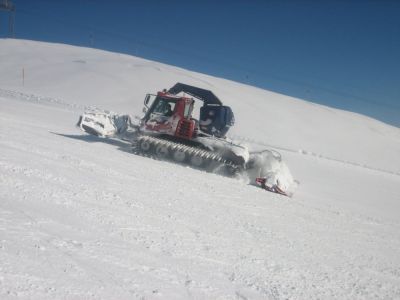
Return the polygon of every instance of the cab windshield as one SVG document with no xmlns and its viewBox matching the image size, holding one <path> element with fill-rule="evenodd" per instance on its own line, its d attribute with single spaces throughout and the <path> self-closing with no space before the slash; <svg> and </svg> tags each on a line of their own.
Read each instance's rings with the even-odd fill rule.
<svg viewBox="0 0 400 300">
<path fill-rule="evenodd" d="M 171 99 L 158 97 L 155 101 L 153 108 L 151 110 L 151 114 L 150 118 L 156 116 L 168 116 L 166 117 L 172 116 L 173 113 L 175 108 L 176 102 L 175 100 Z"/>
</svg>

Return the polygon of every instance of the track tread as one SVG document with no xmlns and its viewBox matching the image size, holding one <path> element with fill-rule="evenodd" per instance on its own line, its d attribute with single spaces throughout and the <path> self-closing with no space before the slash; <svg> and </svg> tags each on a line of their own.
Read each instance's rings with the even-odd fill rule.
<svg viewBox="0 0 400 300">
<path fill-rule="evenodd" d="M 179 143 L 166 140 L 157 137 L 151 136 L 140 136 L 132 145 L 132 149 L 134 153 L 140 155 L 156 159 L 160 159 L 155 153 L 155 148 L 161 145 L 166 146 L 170 152 L 182 151 L 187 155 L 185 161 L 189 162 L 196 156 L 201 158 L 205 160 L 207 166 L 214 165 L 215 169 L 224 166 L 231 168 L 233 170 L 238 171 L 240 167 L 231 162 L 225 159 L 220 155 L 211 151 L 190 146 Z M 140 144 L 145 141 L 151 144 L 150 151 L 148 152 L 140 149 Z M 175 161 L 171 154 L 167 160 Z M 176 163 L 182 163 L 181 161 Z M 187 164 L 191 163 L 184 163 Z"/>
</svg>

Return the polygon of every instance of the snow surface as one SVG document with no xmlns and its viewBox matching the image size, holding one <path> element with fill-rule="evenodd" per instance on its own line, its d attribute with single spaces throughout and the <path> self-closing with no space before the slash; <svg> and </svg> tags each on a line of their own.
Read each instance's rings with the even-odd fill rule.
<svg viewBox="0 0 400 300">
<path fill-rule="evenodd" d="M 85 48 L 20 40 L 2 39 L 0 43 L 0 299 L 307 299 L 400 299 L 400 129 L 357 114 L 330 108 L 229 81 L 130 56 Z M 271 147 L 281 152 L 293 175 L 301 182 L 292 198 L 270 193 L 239 181 L 148 158 L 132 155 L 129 144 L 119 141 L 102 139 L 84 134 L 74 126 L 84 108 L 96 107 L 121 113 L 140 114 L 145 94 L 170 87 L 177 81 L 210 89 L 234 110 L 237 123 L 230 135 L 254 148 Z M 22 69 L 26 75 L 23 86 Z"/>
</svg>

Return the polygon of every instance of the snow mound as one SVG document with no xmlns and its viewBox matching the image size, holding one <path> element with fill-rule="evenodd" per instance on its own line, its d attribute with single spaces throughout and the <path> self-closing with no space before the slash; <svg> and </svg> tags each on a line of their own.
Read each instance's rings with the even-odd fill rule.
<svg viewBox="0 0 400 300">
<path fill-rule="evenodd" d="M 268 186 L 272 186 L 277 185 L 281 190 L 286 191 L 292 191 L 295 185 L 295 181 L 286 163 L 282 159 L 281 155 L 277 152 L 272 150 L 265 150 L 258 153 L 251 153 L 250 164 L 252 165 L 246 173 L 245 179 L 247 179 L 248 183 L 255 184 L 257 178 L 265 178 L 268 180 L 266 182 Z"/>
</svg>

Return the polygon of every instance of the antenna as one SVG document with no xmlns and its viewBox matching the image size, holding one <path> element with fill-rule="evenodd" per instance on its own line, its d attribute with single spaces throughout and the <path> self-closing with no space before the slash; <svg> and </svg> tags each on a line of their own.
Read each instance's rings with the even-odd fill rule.
<svg viewBox="0 0 400 300">
<path fill-rule="evenodd" d="M 10 37 L 14 37 L 14 27 L 15 11 L 15 7 L 12 2 L 13 1 L 7 0 L 0 0 L 0 11 L 5 11 L 9 13 L 9 35 Z"/>
</svg>

